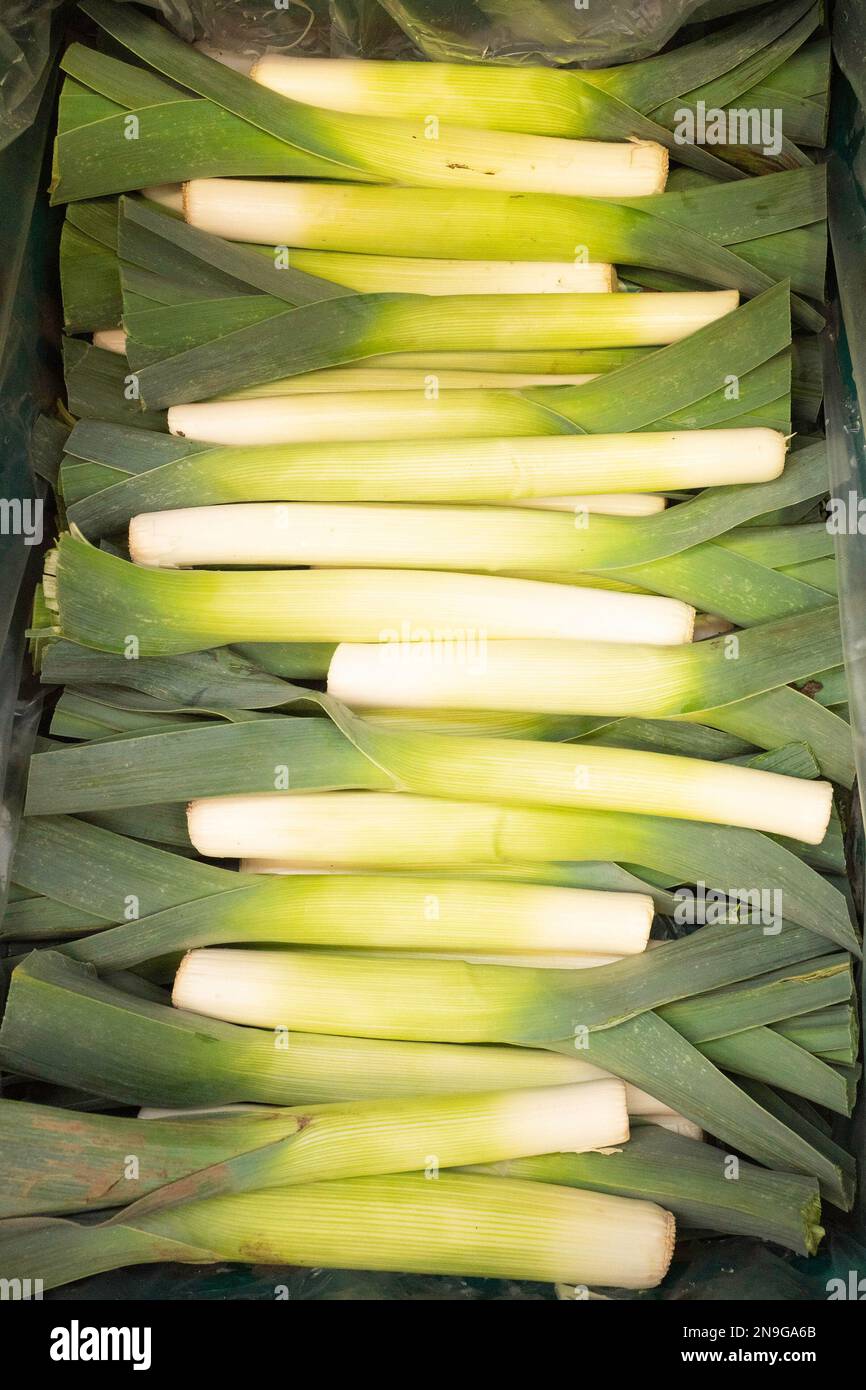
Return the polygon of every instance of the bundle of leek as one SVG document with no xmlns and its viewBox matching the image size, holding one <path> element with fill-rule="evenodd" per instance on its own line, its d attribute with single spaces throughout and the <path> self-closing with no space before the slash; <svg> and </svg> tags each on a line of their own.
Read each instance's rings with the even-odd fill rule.
<svg viewBox="0 0 866 1390">
<path fill-rule="evenodd" d="M 434 1097 L 336 1103 L 223 1117 L 215 1121 L 159 1124 L 100 1116 L 87 1117 L 75 1133 L 60 1111 L 8 1101 L 0 1102 L 0 1131 L 15 1135 L 9 1164 L 0 1176 L 0 1212 L 3 1216 L 69 1212 L 137 1203 L 136 1212 L 223 1192 L 277 1188 L 308 1182 L 423 1170 L 428 1155 L 435 1154 L 440 1169 L 550 1153 L 581 1153 L 627 1141 L 629 1132 L 625 1085 L 612 1077 L 579 1084 Z M 41 1146 L 44 1178 L 27 1193 L 22 1192 L 22 1174 L 31 1166 L 30 1149 Z M 140 1178 L 125 1193 L 116 1173 L 129 1152 L 138 1154 Z"/>
<path fill-rule="evenodd" d="M 826 106 L 829 65 L 826 42 L 803 46 L 818 22 L 817 7 L 805 0 L 712 33 L 711 37 L 674 48 L 662 56 L 614 68 L 574 70 L 454 64 L 440 61 L 422 66 L 396 61 L 348 60 L 337 66 L 326 60 L 268 53 L 257 59 L 231 55 L 241 70 L 248 71 L 256 82 L 297 101 L 311 101 L 332 110 L 423 119 L 431 110 L 464 125 L 564 136 L 599 136 L 608 133 L 614 102 L 601 100 L 605 95 L 634 108 L 629 114 L 638 131 L 636 111 L 668 127 L 676 116 L 681 127 L 683 110 L 701 102 L 718 106 L 737 100 L 775 107 L 784 102 L 784 129 L 789 140 L 822 145 L 826 116 L 806 108 Z M 719 168 L 719 160 L 760 168 L 761 160 L 730 147 L 722 138 L 714 148 L 685 152 L 695 167 L 714 162 L 718 176 L 733 177 L 733 169 Z M 764 167 L 773 167 L 772 157 L 765 154 Z"/>
<path fill-rule="evenodd" d="M 135 92 L 134 104 L 140 108 L 150 99 L 157 109 L 143 120 L 154 140 L 154 125 L 169 129 L 162 117 L 169 116 L 174 141 L 182 140 L 181 129 L 197 132 L 201 159 L 267 172 L 321 176 L 335 173 L 387 183 L 397 180 L 421 185 L 551 192 L 597 197 L 645 196 L 663 190 L 668 168 L 668 150 L 653 141 L 621 140 L 615 143 L 491 131 L 436 122 L 434 130 L 392 117 L 354 117 L 266 93 L 248 78 L 220 65 L 136 12 L 119 17 L 103 0 L 91 0 L 82 7 L 111 35 L 171 81 L 137 70 L 118 72 L 122 65 L 84 48 L 73 52 L 63 64 L 76 80 L 70 96 L 93 122 L 96 110 L 107 115 L 106 85 L 112 93 L 112 106 L 119 91 Z M 89 132 L 87 119 L 73 129 L 72 151 L 60 153 L 85 169 L 99 154 L 105 131 Z M 177 82 L 200 95 L 191 112 L 177 102 Z M 164 111 L 166 93 L 181 110 Z M 214 139 L 229 154 L 214 153 Z M 164 174 L 145 183 L 167 182 Z"/>
<path fill-rule="evenodd" d="M 135 1103 L 198 1106 L 241 1100 L 279 1104 L 365 1097 L 456 1094 L 494 1088 L 559 1085 L 590 1080 L 572 1036 L 548 1053 L 524 1048 L 396 1041 L 291 1032 L 291 1045 L 275 1044 L 274 1032 L 224 1023 L 127 994 L 50 951 L 33 953 L 15 970 L 0 1037 L 0 1054 L 10 1069 Z M 774 1169 L 816 1176 L 829 1200 L 846 1207 L 851 1201 L 851 1168 L 837 1150 L 780 1118 L 719 1072 L 678 1029 L 647 1010 L 625 1022 L 588 1029 L 592 1062 L 627 1080 L 639 1076 L 643 1089 L 651 1078 L 654 1097 L 684 1113 L 722 1140 Z M 515 978 L 527 971 L 476 966 L 471 968 L 485 983 L 484 1007 L 489 1024 L 498 1010 L 499 1026 L 529 1026 L 529 993 Z M 733 954 L 718 938 L 706 948 L 717 978 L 750 971 L 780 952 L 805 958 L 816 938 L 788 930 L 774 949 L 754 941 Z M 610 1024 L 623 1007 L 615 974 L 606 989 L 586 987 L 586 978 L 623 970 L 621 965 L 573 973 L 585 1004 L 594 1001 L 595 1021 Z M 401 971 L 460 969 L 454 962 L 394 962 Z M 382 962 L 345 956 L 343 972 L 381 970 Z M 444 1001 L 438 1027 L 460 1027 L 460 1017 Z M 766 1018 L 779 1013 L 772 989 L 760 991 Z M 627 992 L 632 1009 L 645 1008 L 653 992 Z M 679 987 L 690 989 L 696 977 L 683 956 Z M 684 954 L 695 961 L 705 949 L 692 941 Z M 556 971 L 527 972 L 530 978 L 557 976 Z M 750 1003 L 742 1022 L 759 1016 Z M 656 970 L 656 998 L 665 972 Z M 734 1007 L 729 1026 L 741 1026 Z M 478 1020 L 483 1000 L 479 995 L 474 1013 Z"/>
<path fill-rule="evenodd" d="M 733 286 L 750 295 L 789 275 L 795 291 L 818 298 L 823 287 L 823 263 L 826 252 L 826 198 L 823 177 L 811 166 L 751 183 L 714 186 L 633 199 L 619 197 L 609 202 L 536 194 L 515 196 L 486 189 L 457 194 L 446 188 L 418 187 L 379 188 L 360 184 L 248 181 L 237 179 L 195 179 L 184 184 L 183 211 L 190 225 L 234 241 L 326 251 L 479 259 L 493 255 L 561 262 L 579 245 L 583 259 L 667 273 L 671 254 L 663 261 L 657 239 L 661 229 L 671 237 L 683 267 L 669 287 L 684 288 L 683 279 Z"/>
<path fill-rule="evenodd" d="M 451 296 L 352 294 L 337 285 L 197 229 L 147 203 L 124 198 L 118 225 L 103 234 L 118 242 L 124 291 L 125 347 L 140 395 L 150 404 L 184 402 L 256 385 L 275 377 L 275 357 L 292 376 L 407 348 L 426 350 L 421 364 L 430 371 L 429 351 L 467 349 L 478 330 L 471 317 L 489 297 L 469 294 L 453 305 Z M 589 295 L 587 329 L 595 306 L 612 301 L 604 311 L 608 318 L 627 312 L 652 316 L 654 300 L 683 313 L 683 322 L 659 321 L 656 340 L 675 339 L 696 326 L 694 309 L 723 319 L 714 332 L 710 322 L 686 349 L 667 348 L 664 358 L 631 360 L 627 391 L 632 412 L 662 401 L 662 408 L 618 428 L 638 428 L 711 394 L 701 425 L 736 418 L 784 394 L 790 387 L 783 363 L 764 366 L 790 343 L 788 286 L 769 291 L 734 314 L 730 293 L 655 295 Z M 581 428 L 605 429 L 602 423 L 592 423 L 597 387 L 603 400 L 621 397 L 604 382 L 554 393 L 549 402 Z M 559 318 L 559 341 L 570 354 L 576 351 L 575 326 L 563 322 L 563 305 L 571 295 L 535 295 L 540 316 L 535 326 L 536 339 L 551 355 L 551 334 Z M 500 358 L 528 345 L 513 329 L 518 296 L 494 297 L 502 337 L 499 344 L 485 337 L 480 344 L 482 358 L 495 348 Z M 704 350 L 731 352 L 725 366 L 749 378 L 734 393 L 711 356 L 702 368 L 695 365 Z M 553 388 L 540 387 L 541 397 L 525 402 L 522 415 L 536 423 L 518 432 L 545 433 L 554 428 L 538 405 Z M 448 324 L 444 307 L 459 308 L 467 332 Z M 79 304 L 71 309 L 75 322 L 101 311 Z M 590 342 L 595 353 L 637 352 L 639 348 L 605 349 L 598 340 Z M 649 307 L 635 310 L 624 301 L 646 300 Z M 726 309 L 737 319 L 728 328 Z M 174 274 L 164 275 L 167 260 Z"/>
<path fill-rule="evenodd" d="M 635 1128 L 628 1143 L 615 1117 L 618 1082 L 594 1081 L 586 1085 L 441 1099 L 363 1102 L 280 1111 L 253 1107 L 245 1113 L 169 1112 L 156 1123 L 96 1115 L 70 1115 L 61 1110 L 14 1101 L 0 1102 L 0 1125 L 8 1164 L 0 1175 L 0 1212 L 5 1217 L 71 1213 L 133 1201 L 126 1218 L 220 1192 L 283 1187 L 307 1180 L 324 1181 L 411 1168 L 435 1154 L 439 1170 L 454 1165 L 465 1152 L 486 1154 L 479 1171 L 659 1202 L 692 1225 L 771 1238 L 802 1253 L 814 1253 L 821 1236 L 818 1186 L 806 1177 L 765 1171 L 744 1162 L 736 1184 L 725 1180 L 722 1154 L 649 1126 Z M 143 1157 L 132 1192 L 119 1191 L 116 1174 L 130 1151 Z M 584 1140 L 606 1133 L 619 1135 L 606 1152 L 585 1153 Z M 517 1153 L 542 1141 L 541 1116 L 546 1118 L 550 1152 L 537 1158 Z M 606 1103 L 612 1114 L 606 1130 L 602 1112 Z M 589 1129 L 581 1125 L 580 1114 L 592 1115 Z M 495 1153 L 510 1152 L 510 1158 L 490 1158 Z M 551 1114 L 555 1100 L 562 1113 Z"/>
</svg>

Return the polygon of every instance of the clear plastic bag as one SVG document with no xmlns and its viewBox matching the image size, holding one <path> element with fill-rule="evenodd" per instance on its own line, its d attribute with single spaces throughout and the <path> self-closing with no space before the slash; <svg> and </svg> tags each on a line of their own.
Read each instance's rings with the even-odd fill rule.
<svg viewBox="0 0 866 1390">
<path fill-rule="evenodd" d="M 682 25 L 701 15 L 702 0 L 606 0 L 602 5 L 591 0 L 379 0 L 382 6 L 426 58 L 450 62 L 492 61 L 497 63 L 602 66 L 643 58 L 659 51 Z M 729 2 L 715 8 L 723 12 L 736 8 Z"/>
<path fill-rule="evenodd" d="M 159 12 L 176 34 L 188 42 L 203 40 L 213 47 L 254 55 L 265 51 L 327 54 L 330 50 L 330 0 L 138 0 L 147 7 Z"/>
<path fill-rule="evenodd" d="M 52 70 L 54 14 L 63 0 L 4 0 L 0 20 L 0 149 L 4 148 L 32 124 L 38 111 L 47 82 Z"/>
</svg>

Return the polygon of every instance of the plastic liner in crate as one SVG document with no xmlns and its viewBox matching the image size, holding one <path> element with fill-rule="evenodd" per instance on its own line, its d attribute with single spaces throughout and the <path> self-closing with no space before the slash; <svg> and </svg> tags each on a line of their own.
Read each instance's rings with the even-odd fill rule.
<svg viewBox="0 0 866 1390">
<path fill-rule="evenodd" d="M 24 675 L 25 636 L 44 543 L 51 538 L 45 486 L 33 464 L 34 429 L 42 411 L 50 409 L 62 388 L 57 351 L 60 318 L 56 261 L 61 218 L 48 208 L 44 193 L 55 104 L 57 29 L 52 24 L 54 2 L 15 7 L 0 21 L 0 53 L 11 65 L 0 72 L 0 187 L 4 216 L 0 232 L 0 495 L 3 505 L 3 525 L 0 531 L 0 878 L 0 912 L 4 905 L 27 765 L 38 722 L 42 696 L 36 683 Z M 2 1003 L 3 971 L 0 959 L 0 999 Z"/>
<path fill-rule="evenodd" d="M 380 0 L 381 7 L 425 57 L 439 61 L 458 62 L 539 63 L 596 67 L 636 60 L 656 53 L 686 24 L 723 17 L 750 7 L 750 0 L 670 0 L 651 4 L 644 0 L 607 0 L 601 5 L 588 0 L 455 0 Z M 357 8 L 365 7 L 365 0 L 357 0 Z"/>
<path fill-rule="evenodd" d="M 641 57 L 663 47 L 677 27 L 749 8 L 736 0 L 680 0 L 664 5 L 647 5 L 641 0 L 611 0 L 611 4 L 582 8 L 570 0 L 419 0 L 330 0 L 297 1 L 278 8 L 269 0 L 149 0 L 180 35 L 219 47 L 255 53 L 267 48 L 290 52 L 432 57 L 440 60 L 603 64 Z M 550 1286 L 524 1283 L 392 1275 L 332 1270 L 316 1271 L 220 1266 L 200 1270 L 182 1265 L 115 1271 L 54 1292 L 53 1299 L 183 1299 L 404 1300 L 549 1300 L 558 1296 Z M 737 1299 L 801 1301 L 826 1298 L 828 1280 L 866 1271 L 862 1209 L 859 1216 L 831 1230 L 818 1259 L 793 1259 L 759 1243 L 743 1239 L 687 1239 L 663 1289 L 636 1295 L 611 1290 L 613 1298 L 698 1300 Z M 32 563 L 23 578 L 0 674 L 0 730 L 8 779 L 1 850 L 8 853 L 18 813 L 17 797 L 37 715 L 29 692 L 16 699 L 34 571 Z M 847 340 L 837 304 L 832 350 L 841 367 L 828 388 L 828 422 L 834 459 L 833 490 L 866 476 L 863 432 L 852 444 L 851 431 L 860 426 L 855 383 L 866 383 L 866 356 Z M 865 730 L 866 698 L 860 666 L 866 656 L 863 544 L 840 547 L 846 634 L 852 670 L 852 706 Z M 14 456 L 25 469 L 37 411 L 48 403 L 41 385 L 42 373 L 31 357 L 20 354 L 14 364 L 19 377 L 16 413 L 19 437 Z M 17 141 L 17 154 L 39 185 L 47 128 L 36 126 L 31 147 Z M 854 179 L 860 143 L 836 139 L 841 179 Z M 38 235 L 24 240 L 32 265 L 40 264 Z M 862 1116 L 855 1134 L 843 1137 L 863 1152 Z M 90 1108 L 93 1099 L 66 1095 L 66 1103 Z M 42 293 L 34 300 L 45 310 L 46 281 L 37 279 Z M 847 288 L 840 268 L 840 301 L 844 313 Z M 858 752 L 861 787 L 866 780 L 862 745 Z M 862 289 L 862 221 L 860 265 L 852 264 Z M 39 222 L 46 210 L 34 193 Z M 12 718 L 19 722 L 9 739 Z"/>
</svg>

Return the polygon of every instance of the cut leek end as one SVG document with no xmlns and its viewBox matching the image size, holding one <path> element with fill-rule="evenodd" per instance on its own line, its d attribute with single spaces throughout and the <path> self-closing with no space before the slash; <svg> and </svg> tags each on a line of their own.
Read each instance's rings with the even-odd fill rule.
<svg viewBox="0 0 866 1390">
<path fill-rule="evenodd" d="M 96 330 L 92 336 L 93 346 L 112 353 L 126 355 L 126 332 L 121 328 Z"/>
</svg>

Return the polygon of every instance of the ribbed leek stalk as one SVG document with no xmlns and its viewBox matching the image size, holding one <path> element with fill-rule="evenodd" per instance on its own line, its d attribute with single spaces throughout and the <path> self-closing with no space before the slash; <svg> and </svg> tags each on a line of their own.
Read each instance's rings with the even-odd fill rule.
<svg viewBox="0 0 866 1390">
<path fill-rule="evenodd" d="M 489 382 L 477 391 L 456 386 L 434 397 L 422 390 L 365 390 L 359 381 L 359 389 L 346 392 L 266 395 L 248 399 L 216 400 L 171 406 L 168 413 L 169 430 L 176 436 L 216 444 L 238 446 L 307 443 L 316 446 L 329 441 L 344 441 L 351 445 L 360 440 L 395 441 L 492 439 L 513 428 L 513 442 L 532 434 L 532 424 L 540 436 L 544 431 L 543 412 L 524 396 L 515 400 Z M 710 453 L 710 468 L 703 474 L 704 450 L 715 450 L 715 435 L 732 433 L 726 430 L 691 434 L 699 487 L 706 482 L 761 481 L 774 474 L 749 473 L 750 455 L 747 451 L 741 464 L 729 444 L 721 458 Z M 569 430 L 557 427 L 553 418 L 549 435 L 567 435 L 569 444 L 577 441 Z M 635 434 L 633 448 L 640 449 L 639 440 L 654 441 L 657 434 Z M 542 439 L 536 438 L 526 445 L 527 450 L 539 450 Z M 557 407 L 556 398 L 538 403 Z M 671 440 L 675 435 L 665 430 L 660 437 Z M 631 486 L 647 486 L 636 477 Z M 610 489 L 611 481 L 598 485 Z"/>
<path fill-rule="evenodd" d="M 419 1173 L 306 1184 L 269 1191 L 212 1198 L 143 1216 L 135 1225 L 80 1226 L 68 1221 L 45 1219 L 0 1227 L 0 1259 L 4 1268 L 30 1268 L 46 1289 L 101 1271 L 166 1259 L 194 1264 L 233 1261 L 296 1266 L 352 1268 L 526 1279 L 635 1288 L 655 1287 L 664 1278 L 674 1249 L 675 1218 L 653 1203 L 532 1183 L 447 1172 L 432 1182 Z"/>
<path fill-rule="evenodd" d="M 825 608 L 777 623 L 760 624 L 738 635 L 736 647 L 726 648 L 724 637 L 679 649 L 621 646 L 609 642 L 573 644 L 561 641 L 493 641 L 486 644 L 484 661 L 470 671 L 465 661 L 437 659 L 437 650 L 430 644 L 403 642 L 398 652 L 386 653 L 381 645 L 339 645 L 329 668 L 329 693 L 355 708 L 498 710 L 531 713 L 666 717 L 698 713 L 745 698 L 797 678 L 795 665 L 814 667 L 807 650 L 795 656 L 796 633 L 817 635 L 820 626 L 827 635 L 836 620 L 834 610 Z M 777 680 L 764 664 L 777 640 L 786 672 Z"/>
<path fill-rule="evenodd" d="M 473 189 L 369 187 L 363 184 L 230 179 L 194 179 L 184 185 L 184 212 L 189 225 L 230 241 L 349 253 L 458 259 L 533 259 L 557 262 L 573 259 L 645 268 L 631 273 L 649 279 L 657 293 L 670 289 L 670 279 L 646 273 L 680 266 L 673 286 L 682 292 L 703 281 L 757 295 L 797 261 L 795 288 L 810 294 L 820 293 L 826 249 L 821 220 L 827 214 L 822 174 L 802 169 L 778 176 L 785 186 L 770 190 L 746 188 L 747 198 L 714 188 L 690 193 L 614 201 L 536 193 L 515 194 Z M 763 267 L 751 264 L 752 244 L 744 235 L 764 244 Z M 815 312 L 796 301 L 798 318 L 816 328 Z M 803 223 L 815 223 L 818 235 L 813 243 Z"/>
<path fill-rule="evenodd" d="M 206 1020 L 133 997 L 49 950 L 33 953 L 15 973 L 0 1036 L 0 1050 L 9 1067 L 49 1080 L 94 1090 L 126 1103 L 186 1106 L 253 1101 L 273 1106 L 459 1094 L 570 1086 L 607 1079 L 611 1075 L 572 1050 L 570 1055 L 528 1048 L 400 1042 L 293 1033 L 288 1048 L 275 1048 L 273 1035 Z M 659 1113 L 663 1104 L 636 1087 L 626 1085 L 629 1114 Z M 57 1046 L 68 1025 L 75 1043 Z M 179 1040 L 174 1050 L 162 1041 L 172 1035 Z"/>
<path fill-rule="evenodd" d="M 118 968 L 195 945 L 259 942 L 371 949 L 514 953 L 549 953 L 558 961 L 561 953 L 622 955 L 640 953 L 646 946 L 653 915 L 652 899 L 644 895 L 519 884 L 425 878 L 342 875 L 294 876 L 254 881 L 236 876 L 227 880 L 226 890 L 114 928 L 68 946 L 68 954 L 104 969 Z"/>
<path fill-rule="evenodd" d="M 145 1120 L 84 1115 L 13 1101 L 0 1101 L 0 1132 L 3 1136 L 4 1163 L 0 1178 L 0 1217 L 79 1211 L 137 1202 L 135 1212 L 224 1192 L 281 1187 L 292 1184 L 425 1169 L 434 1161 L 439 1169 L 549 1153 L 581 1153 L 628 1140 L 629 1123 L 623 1082 L 610 1078 L 574 1085 L 412 1099 L 355 1102 L 163 1122 L 151 1128 Z M 125 1183 L 117 1177 L 129 1152 L 138 1155 L 140 1178 Z"/>
<path fill-rule="evenodd" d="M 820 844 L 826 834 L 832 806 L 831 783 L 798 779 L 747 767 L 622 748 L 479 738 L 373 729 L 358 722 L 349 726 L 349 732 L 375 765 L 386 769 L 396 787 L 420 795 L 492 802 L 569 807 L 626 812 L 744 827 Z M 213 843 L 209 836 L 229 835 L 233 820 L 243 824 L 242 836 L 254 837 L 254 825 L 266 825 L 272 814 L 278 823 L 284 813 L 280 792 L 261 798 L 214 798 L 190 803 L 189 820 L 193 844 Z M 284 812 L 292 821 L 298 812 Z"/>
<path fill-rule="evenodd" d="M 213 948 L 191 950 L 183 959 L 173 982 L 172 1001 L 176 1009 L 258 1027 L 408 1041 L 531 1044 L 570 1039 L 575 1048 L 575 1028 L 585 1031 L 590 1058 L 595 1034 L 693 992 L 696 969 L 703 989 L 737 982 L 782 962 L 806 958 L 819 944 L 814 934 L 791 927 L 770 939 L 756 926 L 715 926 L 654 951 L 588 970 L 566 971 L 468 964 L 464 962 L 396 956 L 374 957 L 337 952 L 278 951 Z"/>
<path fill-rule="evenodd" d="M 363 721 L 337 714 L 347 735 L 378 767 L 386 769 L 395 786 L 418 794 L 522 804 L 577 806 L 741 826 L 818 844 L 825 838 L 832 809 L 831 783 L 795 778 L 759 768 L 626 748 L 478 738 L 371 728 Z"/>
<path fill-rule="evenodd" d="M 417 63 L 348 59 L 336 63 L 326 58 L 288 56 L 267 52 L 243 67 L 255 82 L 285 97 L 337 111 L 371 115 L 392 115 L 423 120 L 431 111 L 458 124 L 489 129 L 515 130 L 552 135 L 587 133 L 585 103 L 591 94 L 585 94 L 586 83 L 603 82 L 605 74 L 537 66 L 506 66 L 436 62 L 417 71 Z"/>
<path fill-rule="evenodd" d="M 727 79 L 731 98 L 745 95 L 753 62 L 764 76 L 765 103 L 783 104 L 784 95 L 803 91 L 792 69 L 811 51 L 802 49 L 792 63 L 781 66 L 808 34 L 812 25 L 805 25 L 773 62 L 774 50 L 770 45 L 798 15 L 787 6 L 775 6 L 778 16 L 762 16 L 763 37 L 743 26 L 713 32 L 698 42 L 677 47 L 664 55 L 611 68 L 572 70 L 526 64 L 514 66 L 436 61 L 417 71 L 417 63 L 393 60 L 346 59 L 336 64 L 328 59 L 269 53 L 253 60 L 237 54 L 218 54 L 222 62 L 236 62 L 257 82 L 280 95 L 339 111 L 422 119 L 432 110 L 459 124 L 553 135 L 593 135 L 600 113 L 592 101 L 593 92 L 606 92 L 648 114 L 675 92 L 688 105 L 690 90 L 713 79 Z M 425 57 L 445 57 L 449 43 L 431 30 L 425 34 Z M 810 76 L 816 92 L 820 90 L 820 77 Z M 735 65 L 743 63 L 744 75 L 739 77 Z"/>
<path fill-rule="evenodd" d="M 813 956 L 820 942 L 813 933 L 789 926 L 772 937 L 757 926 L 716 925 L 643 954 L 587 970 L 563 971 L 468 964 L 464 962 L 396 956 L 374 957 L 337 952 L 279 951 L 220 948 L 194 949 L 185 956 L 175 976 L 171 1002 L 182 1010 L 255 1026 L 413 1041 L 547 1043 L 575 1047 L 575 1029 L 585 1032 L 591 1058 L 595 1034 L 693 993 L 696 977 L 704 991 L 739 982 Z"/>
<path fill-rule="evenodd" d="M 451 260 L 417 257 L 393 257 L 293 249 L 290 253 L 291 264 L 297 269 L 362 293 L 397 292 L 442 295 L 482 294 L 609 293 L 617 291 L 617 276 L 613 265 L 575 260 L 559 262 L 484 260 Z"/>
<path fill-rule="evenodd" d="M 629 535 L 635 528 L 632 518 L 577 517 L 517 509 L 434 507 L 391 504 L 386 506 L 302 503 L 246 503 L 148 512 L 133 517 L 128 530 L 131 560 L 143 566 L 167 568 L 203 566 L 387 568 L 523 574 L 539 579 L 617 566 L 617 542 L 627 563 Z"/>
<path fill-rule="evenodd" d="M 79 499 L 68 497 L 72 520 L 88 534 L 107 534 L 127 524 L 137 511 L 234 502 L 332 501 L 511 502 L 557 499 L 564 494 L 613 494 L 737 484 L 752 485 L 782 476 L 785 465 L 784 440 L 774 431 L 755 429 L 614 435 L 577 435 L 532 439 L 426 439 L 374 442 L 241 443 L 247 414 L 254 415 L 248 434 L 268 431 L 268 412 L 247 411 L 265 402 L 235 402 L 179 407 L 171 428 L 188 440 L 202 433 L 226 436 L 211 448 L 178 442 L 174 456 L 162 441 L 152 446 L 152 466 L 143 472 L 110 474 L 111 485 Z M 122 428 L 106 442 L 111 453 L 135 447 Z M 81 435 L 69 447 L 97 453 Z M 653 509 L 664 509 L 663 499 L 655 499 Z"/>
<path fill-rule="evenodd" d="M 238 642 L 280 642 L 399 641 L 417 635 L 461 642 L 510 637 L 560 637 L 688 644 L 695 611 L 679 601 L 490 576 L 384 570 L 211 571 L 177 572 L 140 568 L 66 533 L 46 562 L 45 600 L 58 612 L 62 635 L 103 651 L 126 652 L 132 639 L 140 656 L 192 651 Z"/>
</svg>

